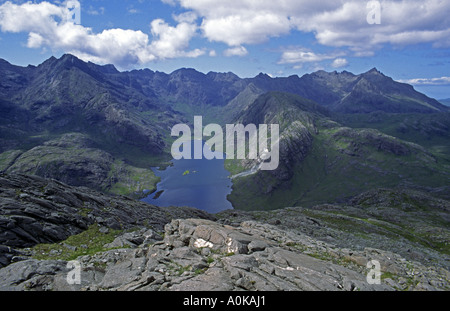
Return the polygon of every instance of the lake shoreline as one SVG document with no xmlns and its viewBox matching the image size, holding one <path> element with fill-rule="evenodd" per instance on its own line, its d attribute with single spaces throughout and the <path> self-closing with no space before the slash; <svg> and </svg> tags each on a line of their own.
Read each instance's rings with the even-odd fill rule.
<svg viewBox="0 0 450 311">
<path fill-rule="evenodd" d="M 218 213 L 227 210 L 234 209 L 233 205 L 227 198 L 232 191 L 233 183 L 231 179 L 231 174 L 225 167 L 225 159 L 215 159 L 211 160 L 203 159 L 184 159 L 174 160 L 170 162 L 172 165 L 163 168 L 155 167 L 150 168 L 160 180 L 156 185 L 156 190 L 141 201 L 158 206 L 187 206 L 203 210 L 212 214 Z"/>
</svg>

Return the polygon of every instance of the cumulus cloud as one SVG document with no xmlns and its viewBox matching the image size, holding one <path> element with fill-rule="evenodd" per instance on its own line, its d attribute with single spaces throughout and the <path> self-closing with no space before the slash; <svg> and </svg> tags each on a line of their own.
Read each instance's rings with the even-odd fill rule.
<svg viewBox="0 0 450 311">
<path fill-rule="evenodd" d="M 209 41 L 225 43 L 229 48 L 223 53 L 228 56 L 248 54 L 244 46 L 263 43 L 272 38 L 287 35 L 297 31 L 314 35 L 316 42 L 324 46 L 345 50 L 347 56 L 364 57 L 371 56 L 384 45 L 403 46 L 425 43 L 441 49 L 450 46 L 450 1 L 440 0 L 380 0 L 381 8 L 380 24 L 370 24 L 367 17 L 371 12 L 366 0 L 286 0 L 280 1 L 264 0 L 160 0 L 165 3 L 173 6 L 178 15 L 173 15 L 176 25 L 169 25 L 166 21 L 158 19 L 151 22 L 151 36 L 141 31 L 118 29 L 109 29 L 97 34 L 90 28 L 72 24 L 66 25 L 63 21 L 66 14 L 65 8 L 48 2 L 15 4 L 9 0 L 0 6 L 0 29 L 5 32 L 28 32 L 28 47 L 57 49 L 56 48 L 108 62 L 116 61 L 125 63 L 131 60 L 137 63 L 144 63 L 151 60 L 179 57 L 197 57 L 206 53 L 203 49 L 189 50 L 189 43 L 194 36 L 200 35 Z M 298 67 L 305 63 L 313 63 L 325 60 L 333 60 L 333 66 L 345 66 L 340 55 L 330 55 L 318 54 L 311 51 L 282 51 L 280 63 L 291 64 Z"/>
<path fill-rule="evenodd" d="M 243 44 L 256 44 L 261 43 L 267 40 L 271 37 L 289 33 L 290 28 L 289 21 L 285 18 L 269 12 L 265 12 L 258 15 L 252 13 L 244 14 L 223 16 L 211 19 L 204 19 L 200 28 L 203 30 L 205 37 L 212 41 L 224 42 L 230 46 L 239 46 Z"/>
<path fill-rule="evenodd" d="M 196 35 L 197 25 L 181 20 L 175 27 L 170 25 L 160 18 L 151 22 L 151 30 L 152 38 L 147 34 L 139 30 L 113 29 L 108 29 L 96 34 L 91 28 L 75 24 L 66 19 L 68 12 L 64 5 L 58 6 L 48 2 L 34 3 L 29 2 L 19 5 L 8 1 L 0 6 L 0 29 L 4 32 L 23 32 L 28 33 L 27 47 L 32 48 L 49 48 L 71 53 L 83 59 L 100 63 L 111 63 L 125 67 L 135 64 L 143 64 L 151 61 L 179 57 L 197 57 L 206 53 L 200 49 L 188 50 L 190 40 Z"/>
<path fill-rule="evenodd" d="M 334 0 L 312 1 L 286 0 L 282 1 L 264 0 L 255 1 L 251 0 L 163 0 L 173 5 L 177 3 L 182 7 L 192 11 L 202 18 L 201 28 L 205 37 L 212 41 L 224 42 L 230 46 L 238 46 L 263 42 L 268 39 L 289 33 L 295 30 L 313 33 L 320 44 L 335 47 L 346 47 L 357 56 L 373 55 L 373 50 L 387 44 L 397 45 L 401 46 L 420 43 L 430 43 L 437 47 L 450 47 L 450 1 L 436 0 L 381 0 L 381 25 L 368 24 L 368 15 L 373 13 L 367 1 L 355 0 Z"/>
<path fill-rule="evenodd" d="M 153 41 L 148 47 L 149 53 L 158 58 L 164 59 L 165 58 L 188 57 L 197 57 L 204 54 L 205 52 L 199 49 L 192 50 L 188 52 L 184 51 L 188 48 L 190 39 L 195 35 L 197 29 L 197 25 L 184 22 L 179 23 L 175 28 L 171 26 L 162 19 L 158 19 L 151 22 L 151 31 L 154 37 L 159 39 Z"/>
<path fill-rule="evenodd" d="M 346 59 L 342 58 L 338 58 L 336 59 L 332 62 L 331 66 L 335 68 L 340 68 L 348 66 L 348 61 Z"/>
</svg>

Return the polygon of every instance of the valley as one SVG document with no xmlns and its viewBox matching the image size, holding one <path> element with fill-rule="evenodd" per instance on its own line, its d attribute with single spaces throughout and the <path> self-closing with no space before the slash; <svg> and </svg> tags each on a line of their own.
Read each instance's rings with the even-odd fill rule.
<svg viewBox="0 0 450 311">
<path fill-rule="evenodd" d="M 397 82 L 375 69 L 359 74 L 318 71 L 301 77 L 272 78 L 265 74 L 250 78 L 241 78 L 232 73 L 202 73 L 185 67 L 168 74 L 145 69 L 120 72 L 112 65 L 100 66 L 67 54 L 58 59 L 53 57 L 38 66 L 19 67 L 0 59 L 0 290 L 370 290 L 449 290 L 450 108 L 414 90 L 412 86 Z M 227 124 L 275 124 L 279 126 L 279 164 L 276 170 L 262 170 L 259 158 L 248 157 L 251 145 L 244 145 L 247 155 L 244 159 L 200 160 L 173 160 L 170 149 L 176 138 L 170 135 L 173 127 L 179 123 L 194 128 L 194 116 L 202 116 L 204 124 L 217 124 L 225 134 Z M 69 260 L 78 260 L 82 265 L 83 283 L 70 287 L 65 280 Z M 366 263 L 374 259 L 381 263 L 381 285 L 371 286 L 366 281 Z"/>
<path fill-rule="evenodd" d="M 292 205 L 336 202 L 379 186 L 430 188 L 445 194 L 449 181 L 449 108 L 403 84 L 396 82 L 374 69 L 360 75 L 320 71 L 300 77 L 272 78 L 264 74 L 243 79 L 231 73 L 201 73 L 191 69 L 183 69 L 167 74 L 146 69 L 120 72 L 111 65 L 103 66 L 84 62 L 67 53 L 59 59 L 52 58 L 38 66 L 18 67 L 1 60 L 0 99 L 0 170 L 9 173 L 27 173 L 60 180 L 74 186 L 86 186 L 109 193 L 142 197 L 142 191 L 154 192 L 159 179 L 150 168 L 167 165 L 171 162 L 170 147 L 175 138 L 170 136 L 171 127 L 180 123 L 191 125 L 195 115 L 203 116 L 204 123 L 231 124 L 280 124 L 281 138 L 281 165 L 273 172 L 258 171 L 246 176 L 236 175 L 256 167 L 253 160 L 225 160 L 225 167 L 233 176 L 233 192 L 228 196 L 235 209 L 274 209 Z"/>
<path fill-rule="evenodd" d="M 330 303 L 330 307 L 393 306 L 396 297 L 403 310 L 419 301 L 398 292 L 439 292 L 428 301 L 440 306 L 435 297 L 450 291 L 450 52 L 450 1 L 434 0 L 299 1 L 137 0 L 118 1 L 90 0 L 4 0 L 0 2 L 0 289 L 5 301 L 63 308 L 50 293 L 106 296 L 95 300 L 101 310 L 121 304 L 140 306 L 137 295 L 147 308 L 235 310 L 259 309 L 274 310 L 302 308 Z M 77 304 L 92 307 L 86 299 L 76 299 Z"/>
</svg>

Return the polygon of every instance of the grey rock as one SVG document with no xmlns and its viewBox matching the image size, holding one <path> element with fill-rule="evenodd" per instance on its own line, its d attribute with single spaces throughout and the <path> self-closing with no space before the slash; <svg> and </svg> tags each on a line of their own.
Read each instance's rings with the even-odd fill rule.
<svg viewBox="0 0 450 311">
<path fill-rule="evenodd" d="M 149 243 L 162 239 L 156 232 L 162 232 L 165 225 L 175 218 L 187 218 L 194 217 L 199 218 L 214 219 L 214 217 L 204 212 L 189 208 L 160 208 L 125 197 L 113 197 L 85 188 L 72 187 L 56 181 L 34 176 L 15 174 L 0 174 L 0 245 L 17 249 L 29 247 L 42 243 L 53 243 L 60 242 L 73 235 L 81 233 L 96 222 L 101 226 L 101 230 L 105 232 L 110 229 L 121 230 L 139 227 L 139 233 L 128 233 L 110 247 L 136 246 L 144 242 Z M 10 255 L 6 255 L 5 250 L 0 250 L 0 265 L 4 266 L 10 262 Z M 147 232 L 144 236 L 142 232 Z"/>
<path fill-rule="evenodd" d="M 257 252 L 265 250 L 269 245 L 266 243 L 262 241 L 254 240 L 256 241 L 251 241 L 248 246 L 248 250 L 251 252 Z"/>
<path fill-rule="evenodd" d="M 400 222 L 409 214 L 385 208 L 386 204 L 370 195 L 363 196 L 347 207 L 326 205 L 309 209 L 291 208 L 269 212 L 250 212 L 228 211 L 214 217 L 197 210 L 185 208 L 159 208 L 123 197 L 111 197 L 83 188 L 77 188 L 35 177 L 0 175 L 0 255 L 0 290 L 117 290 L 121 291 L 144 290 L 195 290 L 208 291 L 267 290 L 362 291 L 384 290 L 448 290 L 450 274 L 445 265 L 445 256 L 401 239 L 394 241 L 380 234 L 375 224 L 381 221 L 380 214 L 385 218 L 381 228 L 391 228 L 387 218 Z M 71 285 L 67 283 L 68 264 L 63 261 L 41 261 L 27 258 L 30 252 L 24 249 L 37 243 L 59 243 L 69 236 L 81 232 L 97 221 L 105 233 L 117 226 L 126 230 L 112 242 L 103 246 L 114 249 L 77 258 L 81 266 L 81 284 Z M 329 217 L 333 221 L 345 221 L 361 227 L 367 235 L 374 234 L 381 239 L 372 243 L 329 225 Z M 367 262 L 377 260 L 381 266 L 381 272 L 391 274 L 379 286 L 367 283 Z M 447 210 L 444 201 L 432 201 L 432 216 L 437 209 L 444 217 Z M 432 232 L 445 238 L 447 232 L 443 228 Z M 366 200 L 371 201 L 373 208 L 358 206 Z M 423 211 L 416 209 L 413 215 L 427 217 Z M 19 186 L 22 192 L 28 195 L 21 197 L 16 193 Z M 280 220 L 268 225 L 267 218 Z M 427 259 L 428 254 L 433 259 L 439 264 Z M 409 213 L 414 207 L 408 206 Z M 359 219 L 369 219 L 366 223 Z M 403 253 L 402 249 L 411 249 Z"/>
<path fill-rule="evenodd" d="M 80 285 L 68 285 L 65 279 L 68 271 L 64 262 L 37 261 L 33 260 L 10 264 L 7 268 L 0 269 L 0 288 L 8 290 L 38 289 L 43 290 L 113 290 L 128 291 L 132 290 L 207 291 L 216 290 L 227 291 L 246 290 L 255 291 L 279 290 L 338 291 L 362 291 L 406 289 L 411 290 L 432 290 L 447 288 L 449 280 L 438 276 L 449 275 L 445 268 L 438 273 L 416 263 L 404 260 L 401 256 L 376 249 L 368 248 L 363 252 L 346 249 L 340 249 L 291 231 L 287 231 L 271 225 L 254 222 L 246 222 L 239 226 L 232 227 L 208 220 L 194 219 L 178 219 L 165 226 L 166 230 L 164 240 L 150 245 L 142 244 L 134 244 L 133 248 L 111 250 L 91 256 L 78 257 L 82 267 L 82 281 Z M 397 282 L 391 279 L 385 280 L 379 285 L 370 285 L 366 279 L 367 271 L 358 263 L 364 263 L 364 258 L 376 258 L 382 262 L 382 268 L 387 267 L 392 270 L 394 266 L 401 275 L 407 266 L 410 273 L 405 275 L 405 282 L 400 277 Z M 246 247 L 246 251 L 229 252 L 233 240 Z M 143 240 L 148 231 L 140 230 L 126 237 L 135 239 L 139 234 Z M 418 281 L 415 287 L 406 287 L 412 277 L 411 268 Z M 324 259 L 319 259 L 306 253 L 319 254 L 320 251 Z M 303 247 L 293 247 L 293 241 Z M 353 258 L 342 262 L 338 258 Z M 325 260 L 326 254 L 330 255 L 329 260 Z"/>
<path fill-rule="evenodd" d="M 118 262 L 113 266 L 107 270 L 104 277 L 99 285 L 102 288 L 108 289 L 121 286 L 125 284 L 133 282 L 138 280 L 145 268 L 145 258 L 135 258 Z"/>
<path fill-rule="evenodd" d="M 230 279 L 228 275 L 223 269 L 215 268 L 210 268 L 207 272 L 203 274 L 187 280 L 179 284 L 176 284 L 168 288 L 173 291 L 230 291 L 235 290 L 235 285 Z"/>
<path fill-rule="evenodd" d="M 51 289 L 52 287 L 53 279 L 56 274 L 61 271 L 67 271 L 65 262 L 59 261 L 49 261 L 28 260 L 8 265 L 7 267 L 0 269 L 0 290 L 3 291 L 29 290 L 36 289 Z"/>
</svg>

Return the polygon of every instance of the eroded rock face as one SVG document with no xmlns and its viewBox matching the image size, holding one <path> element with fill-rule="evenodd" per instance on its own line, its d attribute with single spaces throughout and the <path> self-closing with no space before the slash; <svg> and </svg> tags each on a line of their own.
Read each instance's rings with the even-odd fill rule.
<svg viewBox="0 0 450 311">
<path fill-rule="evenodd" d="M 409 262 L 394 254 L 379 250 L 369 249 L 359 252 L 336 248 L 331 245 L 312 239 L 305 235 L 288 231 L 284 231 L 274 226 L 251 221 L 244 222 L 235 227 L 220 224 L 214 221 L 198 219 L 174 220 L 165 226 L 165 236 L 163 240 L 150 245 L 144 243 L 134 248 L 116 249 L 90 256 L 85 256 L 78 258 L 81 268 L 81 285 L 68 285 L 66 278 L 70 270 L 64 261 L 44 261 L 30 260 L 12 264 L 0 270 L 0 289 L 7 290 L 131 290 L 207 291 L 216 290 L 224 291 L 245 290 L 257 291 L 290 290 L 331 290 L 362 290 L 366 291 L 403 289 L 403 285 L 389 278 L 383 280 L 381 285 L 372 285 L 368 283 L 366 265 L 372 259 L 380 262 L 382 272 L 401 275 L 416 274 L 415 282 L 403 281 L 414 286 L 406 289 L 422 289 L 429 290 L 444 289 L 449 286 L 447 271 L 441 271 L 440 276 L 420 264 Z"/>
</svg>

